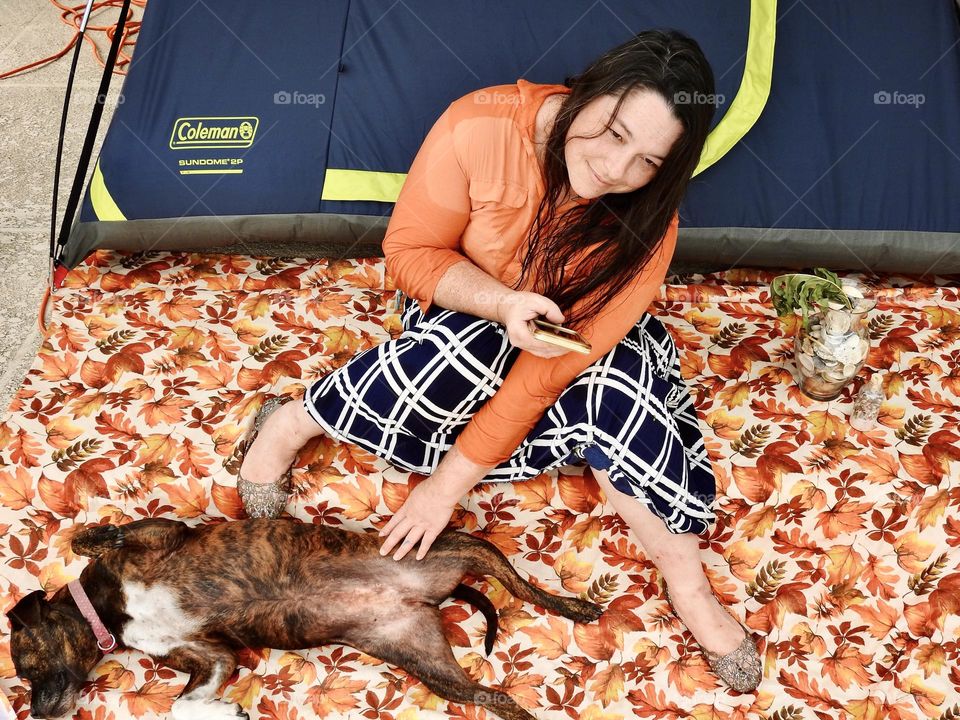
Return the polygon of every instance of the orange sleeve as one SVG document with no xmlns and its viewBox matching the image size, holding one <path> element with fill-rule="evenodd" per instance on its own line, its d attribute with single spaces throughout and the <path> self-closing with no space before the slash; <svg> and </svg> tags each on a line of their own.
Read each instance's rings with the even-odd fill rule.
<svg viewBox="0 0 960 720">
<path fill-rule="evenodd" d="M 471 461 L 482 466 L 494 467 L 509 458 L 547 410 L 578 375 L 610 351 L 640 319 L 658 293 L 668 270 L 676 246 L 678 219 L 676 214 L 664 237 L 659 256 L 655 253 L 635 282 L 625 287 L 581 333 L 592 345 L 591 353 L 583 354 L 571 351 L 554 358 L 543 358 L 522 350 L 494 395 L 475 413 L 455 442 L 459 450 Z"/>
<path fill-rule="evenodd" d="M 456 103 L 452 103 L 438 119 L 426 137 L 409 170 L 390 218 L 382 245 L 385 257 L 386 271 L 405 294 L 419 301 L 423 314 L 431 307 L 436 286 L 449 267 L 468 258 L 460 251 L 461 237 L 470 217 L 471 205 L 468 190 L 468 178 L 455 149 L 454 138 Z"/>
</svg>

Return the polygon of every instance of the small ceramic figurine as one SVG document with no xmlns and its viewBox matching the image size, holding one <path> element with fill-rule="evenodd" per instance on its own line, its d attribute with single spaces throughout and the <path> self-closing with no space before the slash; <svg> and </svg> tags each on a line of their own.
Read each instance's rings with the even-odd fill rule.
<svg viewBox="0 0 960 720">
<path fill-rule="evenodd" d="M 884 398 L 884 393 L 882 387 L 882 373 L 876 372 L 870 378 L 868 382 L 863 385 L 855 399 L 853 408 L 850 418 L 850 426 L 858 430 L 865 431 L 874 428 L 881 404 Z"/>
</svg>

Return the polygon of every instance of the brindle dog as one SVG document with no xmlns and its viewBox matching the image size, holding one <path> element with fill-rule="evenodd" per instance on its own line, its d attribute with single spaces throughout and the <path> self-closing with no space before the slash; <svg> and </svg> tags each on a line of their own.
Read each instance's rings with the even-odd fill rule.
<svg viewBox="0 0 960 720">
<path fill-rule="evenodd" d="M 476 683 L 460 668 L 443 634 L 438 604 L 452 595 L 476 605 L 487 618 L 486 650 L 489 655 L 496 632 L 496 611 L 484 595 L 460 583 L 465 575 L 495 577 L 515 596 L 581 623 L 598 619 L 602 608 L 580 599 L 550 595 L 521 578 L 499 550 L 487 541 L 449 530 L 438 537 L 425 558 L 417 562 L 412 553 L 399 562 L 379 554 L 379 537 L 292 520 L 249 520 L 194 527 L 167 519 L 146 519 L 122 526 L 98 525 L 75 534 L 72 551 L 95 559 L 82 572 L 80 581 L 102 621 L 121 647 L 138 649 L 191 676 L 171 711 L 178 720 L 245 717 L 240 707 L 215 700 L 218 688 L 236 669 L 235 651 L 243 646 L 298 650 L 330 642 L 344 643 L 401 668 L 422 681 L 435 694 L 452 702 L 480 704 L 506 720 L 529 720 L 533 718 L 508 695 Z M 92 630 L 66 588 L 59 589 L 49 602 L 39 590 L 23 598 L 10 612 L 12 657 L 18 674 L 32 687 L 31 712 L 35 718 L 56 717 L 73 710 L 85 679 L 103 655 Z"/>
</svg>

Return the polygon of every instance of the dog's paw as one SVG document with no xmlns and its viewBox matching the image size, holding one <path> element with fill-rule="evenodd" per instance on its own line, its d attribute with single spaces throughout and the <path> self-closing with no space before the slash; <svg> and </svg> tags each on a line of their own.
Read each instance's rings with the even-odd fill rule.
<svg viewBox="0 0 960 720">
<path fill-rule="evenodd" d="M 603 608 L 597 604 L 577 598 L 565 598 L 566 610 L 565 616 L 579 623 L 588 623 L 596 620 L 603 614 Z"/>
<path fill-rule="evenodd" d="M 78 555 L 96 558 L 108 551 L 120 548 L 124 543 L 124 532 L 122 527 L 108 524 L 85 528 L 73 536 L 71 544 L 72 551 Z"/>
</svg>

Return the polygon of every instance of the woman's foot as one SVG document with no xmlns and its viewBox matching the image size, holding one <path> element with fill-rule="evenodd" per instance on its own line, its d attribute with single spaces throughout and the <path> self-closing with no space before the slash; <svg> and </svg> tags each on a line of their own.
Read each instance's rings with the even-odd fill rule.
<svg viewBox="0 0 960 720">
<path fill-rule="evenodd" d="M 299 436 L 290 432 L 288 416 L 298 403 L 288 403 L 289 398 L 277 397 L 265 402 L 255 417 L 248 435 L 244 440 L 240 451 L 243 457 L 237 480 L 238 492 L 247 515 L 252 518 L 276 518 L 283 512 L 287 502 L 291 469 L 300 445 L 290 446 Z"/>
<path fill-rule="evenodd" d="M 668 589 L 667 598 L 674 612 L 692 633 L 700 646 L 712 670 L 733 689 L 742 692 L 753 692 L 762 678 L 762 666 L 753 636 L 718 602 L 711 590 L 701 590 L 678 591 L 675 596 Z"/>
</svg>

